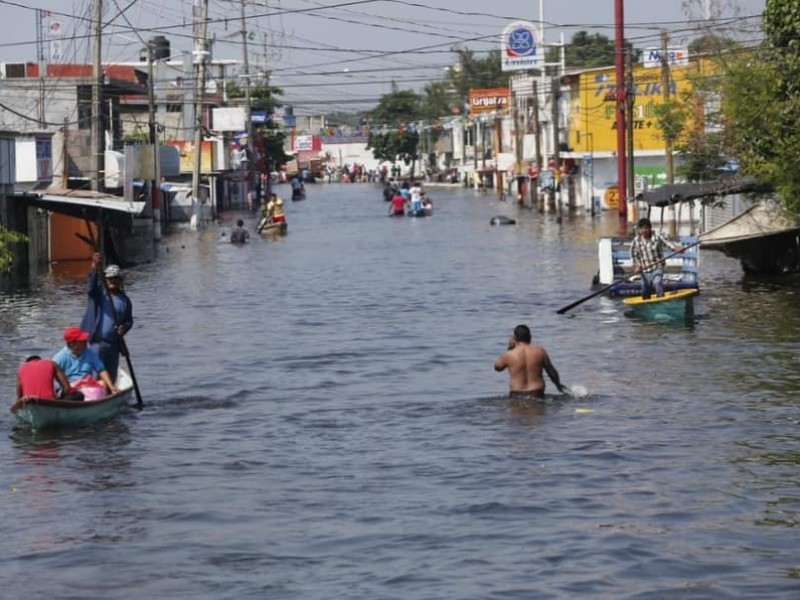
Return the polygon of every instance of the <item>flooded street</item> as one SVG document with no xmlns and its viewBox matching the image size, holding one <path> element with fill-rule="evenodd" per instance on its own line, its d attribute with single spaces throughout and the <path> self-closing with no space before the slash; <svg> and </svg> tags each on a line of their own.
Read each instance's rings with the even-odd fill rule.
<svg viewBox="0 0 800 600">
<path fill-rule="evenodd" d="M 163 241 L 158 262 L 128 270 L 126 281 L 136 322 L 127 339 L 146 407 L 87 430 L 38 434 L 16 429 L 10 412 L 2 421 L 2 503 L 0 581 L 19 598 L 407 599 L 562 598 L 791 598 L 800 596 L 797 534 L 800 518 L 800 279 L 746 279 L 737 262 L 712 252 L 703 252 L 696 322 L 688 327 L 642 322 L 626 317 L 620 301 L 598 296 L 562 316 L 556 310 L 588 294 L 597 266 L 597 237 L 617 233 L 617 215 L 564 217 L 524 210 L 466 189 L 431 189 L 435 213 L 430 219 L 389 218 L 378 186 L 309 184 L 307 201 L 286 203 L 288 236 L 262 239 L 253 214 L 232 214 L 204 231 L 173 234 Z M 80 322 L 87 265 L 61 266 L 26 289 L 0 296 L 0 386 L 10 407 L 17 365 L 29 354 L 56 352 L 63 328 Z M 551 397 L 541 406 L 514 407 L 506 399 L 507 375 L 491 368 L 517 323 L 527 323 L 578 398 Z M 253 236 L 244 247 L 228 243 L 226 234 L 240 215 Z M 517 218 L 516 226 L 491 227 L 495 214 Z"/>
</svg>

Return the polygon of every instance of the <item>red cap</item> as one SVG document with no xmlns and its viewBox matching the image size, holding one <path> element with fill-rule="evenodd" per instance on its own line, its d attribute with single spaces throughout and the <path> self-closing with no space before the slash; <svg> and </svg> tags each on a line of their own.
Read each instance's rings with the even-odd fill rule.
<svg viewBox="0 0 800 600">
<path fill-rule="evenodd" d="M 84 342 L 88 341 L 89 337 L 88 333 L 83 331 L 77 327 L 68 327 L 64 332 L 64 338 L 67 344 L 75 342 Z"/>
</svg>

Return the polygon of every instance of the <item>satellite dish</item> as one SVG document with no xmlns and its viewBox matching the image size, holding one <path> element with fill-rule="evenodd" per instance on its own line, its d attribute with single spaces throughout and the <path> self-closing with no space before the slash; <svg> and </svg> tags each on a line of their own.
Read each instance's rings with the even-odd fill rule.
<svg viewBox="0 0 800 600">
<path fill-rule="evenodd" d="M 206 92 L 210 93 L 212 94 L 217 92 L 217 88 L 218 88 L 217 84 L 215 80 L 208 80 L 206 86 Z"/>
</svg>

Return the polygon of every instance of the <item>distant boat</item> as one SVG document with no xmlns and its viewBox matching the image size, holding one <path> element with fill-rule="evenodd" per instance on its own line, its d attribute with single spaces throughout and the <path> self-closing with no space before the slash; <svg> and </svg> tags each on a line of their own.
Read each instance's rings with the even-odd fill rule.
<svg viewBox="0 0 800 600">
<path fill-rule="evenodd" d="M 111 395 L 95 400 L 74 401 L 66 400 L 51 400 L 31 397 L 16 401 L 10 409 L 15 415 L 18 422 L 23 425 L 35 430 L 58 428 L 81 427 L 103 420 L 109 419 L 118 415 L 129 406 L 131 397 L 134 390 L 132 378 L 123 370 L 119 369 L 117 379 L 117 386 L 119 390 L 116 394 Z"/>
<path fill-rule="evenodd" d="M 284 222 L 275 222 L 267 224 L 260 225 L 257 231 L 263 235 L 272 234 L 272 235 L 276 234 L 285 235 L 288 230 L 288 226 L 287 222 L 283 221 Z"/>
</svg>

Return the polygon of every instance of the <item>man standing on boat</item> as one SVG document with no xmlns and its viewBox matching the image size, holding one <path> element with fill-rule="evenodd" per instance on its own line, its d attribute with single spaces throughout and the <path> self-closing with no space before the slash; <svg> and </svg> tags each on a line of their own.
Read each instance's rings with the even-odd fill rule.
<svg viewBox="0 0 800 600">
<path fill-rule="evenodd" d="M 508 341 L 508 350 L 494 363 L 494 368 L 498 373 L 508 368 L 509 376 L 509 397 L 525 399 L 525 398 L 544 399 L 545 383 L 543 372 L 545 372 L 560 391 L 564 393 L 569 393 L 568 389 L 561 384 L 559 374 L 553 365 L 546 350 L 542 347 L 531 344 L 531 333 L 528 325 L 520 324 L 514 328 L 513 336 Z"/>
<path fill-rule="evenodd" d="M 663 282 L 664 264 L 663 247 L 667 247 L 674 251 L 680 250 L 680 246 L 669 241 L 660 234 L 654 237 L 650 220 L 646 218 L 641 218 L 638 223 L 638 234 L 634 239 L 631 246 L 631 257 L 633 264 L 634 274 L 641 275 L 641 293 L 643 299 L 648 300 L 654 291 L 659 298 L 664 296 Z"/>
<path fill-rule="evenodd" d="M 101 279 L 102 258 L 100 253 L 94 253 L 92 260 L 92 266 L 89 272 L 87 285 L 88 305 L 81 324 L 81 329 L 89 333 L 89 341 L 107 369 L 112 381 L 116 379 L 123 342 L 122 337 L 131 329 L 133 322 L 131 301 L 123 290 L 123 274 L 118 265 L 110 265 L 105 268 Z"/>
</svg>

